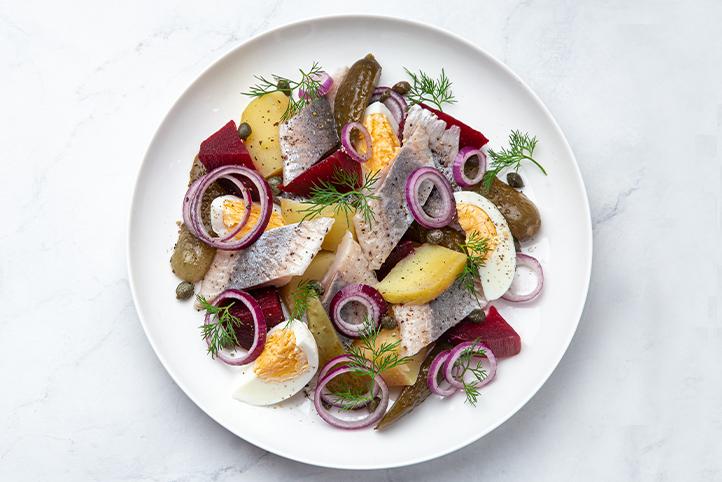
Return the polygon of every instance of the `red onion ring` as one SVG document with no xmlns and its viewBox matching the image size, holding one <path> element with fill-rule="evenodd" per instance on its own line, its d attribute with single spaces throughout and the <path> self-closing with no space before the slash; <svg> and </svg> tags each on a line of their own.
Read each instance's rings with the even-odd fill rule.
<svg viewBox="0 0 722 482">
<path fill-rule="evenodd" d="M 244 291 L 233 289 L 228 289 L 219 294 L 210 304 L 217 306 L 228 300 L 237 300 L 241 302 L 248 308 L 251 313 L 253 322 L 254 336 L 253 342 L 251 346 L 244 356 L 238 357 L 232 356 L 223 350 L 218 352 L 217 358 L 226 364 L 236 366 L 249 364 L 255 360 L 262 352 L 264 348 L 266 339 L 266 320 L 262 310 L 256 300 L 250 295 Z M 213 314 L 207 313 L 204 319 L 204 325 L 211 324 L 213 318 Z M 206 343 L 210 346 L 210 340 L 206 339 Z"/>
<path fill-rule="evenodd" d="M 342 128 L 341 135 L 342 150 L 348 154 L 354 161 L 361 163 L 365 162 L 371 157 L 372 151 L 372 139 L 367 129 L 360 122 L 349 122 Z M 355 148 L 352 141 L 352 133 L 354 129 L 360 132 L 364 140 L 366 148 L 364 154 L 359 153 Z"/>
<path fill-rule="evenodd" d="M 444 375 L 447 381 L 454 387 L 460 389 L 464 387 L 463 380 L 456 379 L 456 375 L 464 375 L 454 373 L 456 363 L 465 352 L 470 349 L 475 351 L 483 350 L 483 354 L 476 354 L 473 356 L 486 357 L 489 362 L 489 366 L 488 375 L 483 380 L 474 382 L 475 388 L 481 388 L 490 382 L 494 377 L 496 372 L 497 362 L 495 357 L 489 348 L 485 345 L 479 342 L 472 341 L 461 343 L 453 348 L 446 359 L 444 366 Z"/>
<path fill-rule="evenodd" d="M 375 385 L 381 393 L 381 399 L 375 410 L 362 419 L 354 420 L 346 420 L 339 418 L 330 412 L 322 403 L 322 392 L 330 381 L 343 374 L 352 372 L 354 369 L 346 366 L 342 366 L 332 369 L 326 376 L 319 380 L 314 395 L 314 406 L 317 412 L 322 419 L 334 427 L 351 430 L 364 428 L 374 424 L 382 418 L 388 406 L 389 400 L 389 389 L 382 377 L 378 376 L 374 377 L 374 381 Z M 356 410 L 348 410 L 353 413 Z"/>
<path fill-rule="evenodd" d="M 245 248 L 254 242 L 263 233 L 269 222 L 273 205 L 271 190 L 264 178 L 256 172 L 243 166 L 224 166 L 216 169 L 199 178 L 189 188 L 184 198 L 183 211 L 183 219 L 190 232 L 210 246 L 225 250 L 237 250 Z M 229 233 L 222 237 L 212 237 L 203 223 L 201 212 L 202 201 L 206 191 L 213 183 L 222 178 L 231 182 L 241 191 L 246 207 L 243 219 Z M 251 230 L 239 239 L 233 239 L 246 224 L 250 216 L 251 196 L 249 190 L 236 176 L 243 176 L 252 183 L 258 192 L 261 213 L 257 222 Z"/>
<path fill-rule="evenodd" d="M 319 86 L 316 92 L 316 97 L 322 97 L 326 95 L 330 90 L 333 84 L 333 80 L 329 74 L 324 71 L 322 71 L 311 75 L 311 78 L 319 83 Z M 299 87 L 298 94 L 299 98 L 310 100 L 311 96 L 303 89 Z"/>
<path fill-rule="evenodd" d="M 347 366 L 347 364 L 353 360 L 352 355 L 344 354 L 333 358 L 327 362 L 318 375 L 318 381 L 322 380 L 332 369 L 340 365 Z M 339 408 L 348 407 L 349 405 L 334 395 L 331 391 L 324 387 L 321 391 L 320 395 L 323 401 L 328 404 Z M 373 397 L 370 397 L 365 401 L 352 406 L 352 408 L 360 408 L 369 404 Z M 377 396 L 379 391 L 378 387 L 374 384 L 374 392 L 373 396 Z M 370 367 L 371 367 L 370 362 L 368 362 Z"/>
<path fill-rule="evenodd" d="M 511 286 L 509 289 L 502 297 L 502 299 L 512 302 L 526 302 L 531 301 L 537 298 L 541 292 L 544 282 L 543 269 L 539 261 L 531 256 L 521 253 L 517 253 L 516 260 L 517 270 L 519 266 L 525 266 L 531 269 L 537 279 L 537 283 L 534 289 L 528 293 L 522 294 L 513 293 Z"/>
<path fill-rule="evenodd" d="M 457 388 L 451 385 L 446 388 L 441 388 L 438 377 L 440 369 L 443 367 L 450 353 L 450 350 L 446 350 L 441 352 L 435 357 L 430 366 L 427 377 L 427 386 L 432 393 L 445 397 L 452 395 L 457 391 Z"/>
<path fill-rule="evenodd" d="M 407 104 L 403 96 L 394 91 L 393 88 L 381 86 L 374 89 L 373 94 L 370 100 L 370 103 L 381 101 L 381 95 L 388 91 L 389 97 L 382 102 L 390 111 L 399 125 L 399 132 L 401 127 L 406 116 Z"/>
<path fill-rule="evenodd" d="M 355 301 L 363 305 L 367 311 L 368 317 L 373 323 L 372 328 L 377 328 L 380 323 L 381 316 L 386 313 L 388 306 L 380 293 L 374 288 L 368 285 L 362 284 L 350 284 L 345 287 L 336 293 L 332 299 L 329 309 L 332 320 L 338 331 L 347 336 L 353 338 L 360 338 L 365 330 L 369 328 L 365 323 L 350 323 L 342 318 L 341 311 L 348 303 Z"/>
<path fill-rule="evenodd" d="M 405 196 L 407 205 L 414 219 L 421 225 L 426 228 L 440 228 L 446 226 L 452 221 L 455 211 L 455 205 L 452 188 L 448 180 L 437 170 L 431 167 L 421 167 L 413 171 L 406 180 L 405 191 Z M 425 212 L 419 200 L 419 190 L 423 182 L 430 181 L 436 188 L 438 193 L 441 197 L 440 213 L 433 217 Z"/>
<path fill-rule="evenodd" d="M 486 171 L 487 163 L 486 155 L 482 150 L 468 146 L 467 146 L 460 149 L 452 165 L 452 174 L 455 181 L 462 187 L 470 187 L 481 182 Z M 477 156 L 478 160 L 478 172 L 473 178 L 469 178 L 465 171 L 465 167 L 468 160 L 473 156 Z"/>
</svg>

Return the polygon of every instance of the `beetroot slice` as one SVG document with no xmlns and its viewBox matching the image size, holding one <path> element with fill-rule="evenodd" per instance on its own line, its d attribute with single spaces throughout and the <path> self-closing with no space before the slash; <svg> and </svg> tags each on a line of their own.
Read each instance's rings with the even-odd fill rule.
<svg viewBox="0 0 722 482">
<path fill-rule="evenodd" d="M 460 128 L 459 148 L 470 146 L 474 148 L 480 148 L 488 142 L 488 138 L 478 131 L 469 126 L 446 113 L 442 112 L 422 103 L 419 106 L 432 112 L 440 119 L 446 122 L 450 126 L 454 125 Z"/>
<path fill-rule="evenodd" d="M 465 319 L 455 326 L 450 329 L 446 332 L 446 337 L 451 343 L 456 344 L 461 342 L 479 340 L 490 348 L 493 354 L 497 357 L 509 357 L 518 354 L 521 350 L 521 340 L 518 334 L 503 318 L 494 306 L 490 306 L 484 322 L 478 323 Z"/>
<path fill-rule="evenodd" d="M 278 290 L 274 287 L 253 289 L 247 292 L 255 298 L 265 316 L 267 330 L 279 324 L 284 318 L 281 302 Z M 235 327 L 235 333 L 241 347 L 248 350 L 252 344 L 254 336 L 252 317 L 250 311 L 244 306 L 240 304 L 235 304 L 229 311 L 240 320 L 240 325 Z"/>
<path fill-rule="evenodd" d="M 200 161 L 208 171 L 215 169 L 222 166 L 233 165 L 240 165 L 255 170 L 250 154 L 238 134 L 235 122 L 231 120 L 220 129 L 201 143 L 200 150 L 198 156 Z"/>
<path fill-rule="evenodd" d="M 395 265 L 410 254 L 414 252 L 415 248 L 419 246 L 419 243 L 409 240 L 403 240 L 396 245 L 377 272 L 377 276 L 379 280 L 383 280 Z"/>
<path fill-rule="evenodd" d="M 359 163 L 352 160 L 348 155 L 341 151 L 337 150 L 327 157 L 306 170 L 288 184 L 280 186 L 281 190 L 285 192 L 302 196 L 309 196 L 313 187 L 319 185 L 325 181 L 333 184 L 334 175 L 336 170 L 355 173 L 360 185 L 362 177 L 361 167 Z M 345 186 L 337 186 L 342 193 L 350 189 Z"/>
</svg>

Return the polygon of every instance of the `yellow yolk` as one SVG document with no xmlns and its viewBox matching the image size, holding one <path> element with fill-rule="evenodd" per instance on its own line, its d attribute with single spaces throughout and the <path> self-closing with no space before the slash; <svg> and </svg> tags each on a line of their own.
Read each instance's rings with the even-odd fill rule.
<svg viewBox="0 0 722 482">
<path fill-rule="evenodd" d="M 400 142 L 393 129 L 387 117 L 380 113 L 374 113 L 365 116 L 364 121 L 364 125 L 370 134 L 372 141 L 372 153 L 371 158 L 364 164 L 369 173 L 382 170 L 389 165 L 396 156 L 400 148 Z M 364 152 L 365 146 L 362 146 L 359 152 Z M 365 143 L 360 142 L 361 146 Z"/>
<path fill-rule="evenodd" d="M 260 356 L 255 361 L 254 372 L 261 380 L 276 382 L 283 382 L 295 378 L 308 368 L 308 360 L 303 350 L 297 347 L 296 340 L 293 330 L 289 329 L 281 329 L 268 335 L 264 349 Z"/>
<path fill-rule="evenodd" d="M 245 211 L 245 205 L 243 201 L 235 201 L 228 199 L 223 201 L 222 215 L 223 223 L 230 232 L 243 218 Z M 260 204 L 255 202 L 251 204 L 251 212 L 247 223 L 234 238 L 239 239 L 252 229 L 257 224 L 261 211 Z M 283 219 L 280 213 L 273 209 L 268 224 L 265 231 L 280 227 L 284 225 Z"/>
<path fill-rule="evenodd" d="M 499 241 L 495 225 L 486 212 L 480 207 L 470 203 L 457 202 L 456 206 L 459 224 L 466 234 L 467 243 L 469 241 L 470 235 L 474 231 L 482 238 L 486 238 L 488 250 L 485 257 L 485 261 L 495 249 Z"/>
</svg>

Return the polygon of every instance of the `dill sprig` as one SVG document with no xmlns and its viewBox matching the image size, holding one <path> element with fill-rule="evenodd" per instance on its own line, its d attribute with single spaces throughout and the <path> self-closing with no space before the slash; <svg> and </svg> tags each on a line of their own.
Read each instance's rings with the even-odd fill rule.
<svg viewBox="0 0 722 482">
<path fill-rule="evenodd" d="M 473 342 L 475 343 L 465 350 L 463 354 L 459 357 L 458 362 L 461 369 L 459 377 L 463 384 L 463 388 L 466 398 L 466 402 L 475 407 L 480 394 L 479 389 L 475 386 L 475 382 L 482 382 L 488 375 L 487 371 L 483 368 L 481 358 L 485 356 L 485 350 L 477 347 L 478 339 Z M 471 373 L 475 380 L 470 383 L 465 380 L 466 373 Z M 474 365 L 473 358 L 478 358 L 478 360 Z"/>
<path fill-rule="evenodd" d="M 404 69 L 412 81 L 411 89 L 407 95 L 412 104 L 425 103 L 430 103 L 435 104 L 438 109 L 443 111 L 442 104 L 451 104 L 456 103 L 456 99 L 453 94 L 451 87 L 452 83 L 446 75 L 443 67 L 439 79 L 434 79 L 420 69 L 417 74 L 404 67 Z"/>
<path fill-rule="evenodd" d="M 207 352 L 214 358 L 222 349 L 237 346 L 239 343 L 233 326 L 240 326 L 240 320 L 229 311 L 234 303 L 231 303 L 225 306 L 216 306 L 207 301 L 204 297 L 198 295 L 197 298 L 201 308 L 214 317 L 211 323 L 200 325 L 203 339 L 209 342 Z"/>
<path fill-rule="evenodd" d="M 471 231 L 467 236 L 467 241 L 458 245 L 463 254 L 467 257 L 463 271 L 459 274 L 463 287 L 473 295 L 479 303 L 476 287 L 476 281 L 479 276 L 479 268 L 483 267 L 489 250 L 489 240 L 480 235 L 478 231 Z"/>
<path fill-rule="evenodd" d="M 282 120 L 287 120 L 295 115 L 313 100 L 319 97 L 318 92 L 320 85 L 318 76 L 322 71 L 322 67 L 315 61 L 307 72 L 299 68 L 300 80 L 294 80 L 273 74 L 270 79 L 260 75 L 254 76 L 258 83 L 242 94 L 247 96 L 258 97 L 274 92 L 282 92 L 289 97 L 289 103 L 286 110 L 282 116 Z M 298 96 L 298 90 L 303 89 L 307 95 L 306 99 Z"/>
<path fill-rule="evenodd" d="M 491 161 L 489 168 L 484 175 L 483 180 L 483 185 L 486 192 L 490 189 L 494 179 L 503 169 L 512 168 L 517 172 L 522 161 L 527 160 L 533 162 L 546 176 L 547 173 L 543 166 L 533 158 L 533 152 L 539 140 L 534 136 L 530 136 L 526 133 L 521 133 L 521 131 L 513 130 L 509 137 L 509 149 L 503 148 L 499 152 L 490 149 L 488 153 Z"/>
<path fill-rule="evenodd" d="M 399 355 L 400 339 L 393 342 L 384 342 L 377 345 L 378 337 L 381 330 L 381 326 L 374 327 L 372 321 L 367 317 L 364 322 L 364 328 L 360 345 L 351 345 L 348 349 L 350 360 L 347 366 L 352 369 L 352 373 L 369 378 L 369 389 L 364 393 L 359 393 L 351 387 L 346 387 L 333 391 L 333 395 L 343 402 L 343 409 L 352 409 L 370 401 L 369 397 L 373 397 L 375 378 L 383 372 L 408 363 L 413 357 Z"/>
<path fill-rule="evenodd" d="M 312 298 L 320 295 L 318 281 L 302 280 L 291 294 L 291 301 L 292 307 L 289 318 L 289 321 L 294 319 L 301 320 L 308 310 L 309 303 Z"/>
<path fill-rule="evenodd" d="M 300 211 L 304 216 L 301 220 L 312 219 L 322 214 L 328 206 L 334 206 L 334 215 L 344 211 L 348 223 L 350 214 L 355 211 L 361 213 L 366 223 L 371 224 L 375 219 L 374 213 L 370 206 L 368 201 L 380 199 L 378 195 L 372 194 L 372 190 L 379 178 L 379 172 L 377 171 L 365 174 L 360 187 L 357 187 L 359 179 L 356 173 L 336 169 L 330 181 L 323 181 L 312 188 L 310 194 L 310 199 L 302 201 L 310 206 Z M 349 189 L 345 192 L 341 192 L 337 186 Z"/>
</svg>

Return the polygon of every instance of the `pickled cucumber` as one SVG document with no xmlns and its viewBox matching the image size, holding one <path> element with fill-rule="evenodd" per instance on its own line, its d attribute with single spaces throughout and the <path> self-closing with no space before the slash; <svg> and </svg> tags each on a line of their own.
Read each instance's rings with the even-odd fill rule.
<svg viewBox="0 0 722 482">
<path fill-rule="evenodd" d="M 344 79 L 338 88 L 334 103 L 334 115 L 339 136 L 343 127 L 350 122 L 360 122 L 364 112 L 369 103 L 381 72 L 381 67 L 372 54 L 368 54 L 363 58 L 355 62 L 350 68 Z"/>
</svg>

